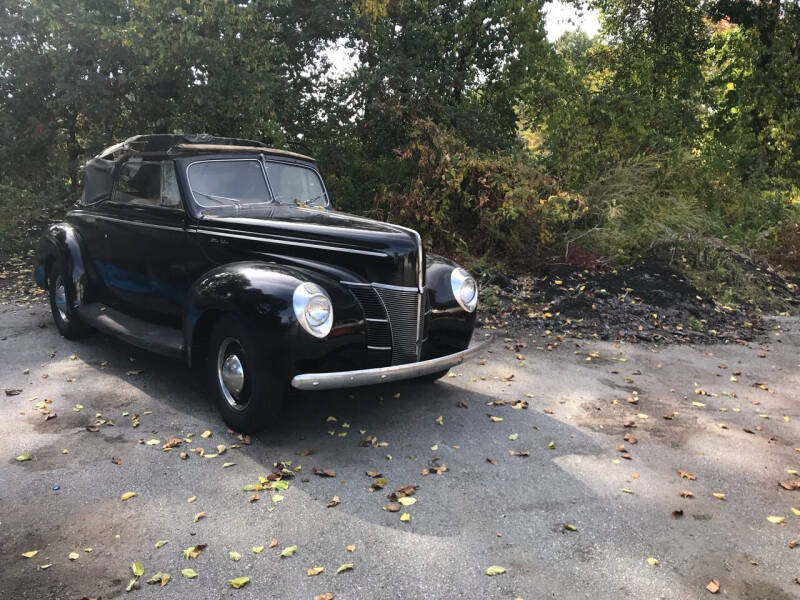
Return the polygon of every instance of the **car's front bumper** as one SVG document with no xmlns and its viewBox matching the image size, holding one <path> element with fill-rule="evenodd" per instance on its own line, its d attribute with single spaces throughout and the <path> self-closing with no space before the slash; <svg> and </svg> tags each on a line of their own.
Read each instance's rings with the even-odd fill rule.
<svg viewBox="0 0 800 600">
<path fill-rule="evenodd" d="M 464 350 L 448 355 L 418 362 L 369 369 L 323 373 L 309 373 L 297 375 L 292 379 L 291 384 L 294 388 L 302 390 L 321 390 L 363 386 L 421 377 L 448 369 L 459 364 L 484 348 L 492 340 L 489 334 L 479 341 L 474 340 L 469 347 Z"/>
</svg>

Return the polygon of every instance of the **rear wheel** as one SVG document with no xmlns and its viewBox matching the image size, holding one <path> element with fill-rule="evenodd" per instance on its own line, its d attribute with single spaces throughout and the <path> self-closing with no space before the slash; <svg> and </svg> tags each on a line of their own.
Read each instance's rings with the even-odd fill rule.
<svg viewBox="0 0 800 600">
<path fill-rule="evenodd" d="M 54 265 L 49 276 L 48 287 L 51 311 L 55 325 L 61 334 L 68 339 L 79 339 L 91 333 L 91 328 L 81 321 L 74 306 L 74 290 L 66 262 L 60 258 Z"/>
<path fill-rule="evenodd" d="M 214 326 L 210 336 L 206 364 L 209 387 L 224 420 L 232 429 L 245 433 L 257 432 L 267 426 L 280 412 L 286 392 L 285 382 L 271 375 L 263 363 L 265 359 L 262 344 L 238 319 L 224 315 Z"/>
</svg>

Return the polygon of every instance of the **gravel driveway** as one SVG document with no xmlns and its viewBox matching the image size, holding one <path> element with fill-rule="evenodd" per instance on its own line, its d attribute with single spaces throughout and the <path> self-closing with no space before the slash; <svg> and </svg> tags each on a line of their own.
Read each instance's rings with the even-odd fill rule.
<svg viewBox="0 0 800 600">
<path fill-rule="evenodd" d="M 44 304 L 26 308 L 4 307 L 0 318 L 0 597 L 17 599 L 144 598 L 311 598 L 327 593 L 338 599 L 417 598 L 712 598 L 706 586 L 718 580 L 717 597 L 781 600 L 800 595 L 800 547 L 790 548 L 800 537 L 800 489 L 786 490 L 800 480 L 800 424 L 798 357 L 800 320 L 774 320 L 769 342 L 710 346 L 658 346 L 554 338 L 546 333 L 496 331 L 492 349 L 436 384 L 408 383 L 291 397 L 281 423 L 247 441 L 226 429 L 205 396 L 198 372 L 100 335 L 75 343 L 58 337 Z M 279 460 L 295 473 L 286 490 L 243 491 L 270 473 Z M 417 484 L 413 504 L 386 511 L 392 491 Z M 137 588 L 126 594 L 135 561 L 145 568 Z M 145 583 L 158 572 L 172 575 L 165 587 Z M 194 560 L 182 557 L 184 548 L 207 545 Z M 227 580 L 244 575 L 251 580 L 237 590 Z M 170 450 L 161 450 L 167 439 L 189 440 Z M 493 564 L 507 571 L 493 577 L 485 573 Z M 315 475 L 314 470 L 335 470 L 335 478 Z M 279 558 L 281 550 L 297 546 L 292 557 Z M 198 574 L 190 580 L 180 573 L 188 567 Z"/>
</svg>

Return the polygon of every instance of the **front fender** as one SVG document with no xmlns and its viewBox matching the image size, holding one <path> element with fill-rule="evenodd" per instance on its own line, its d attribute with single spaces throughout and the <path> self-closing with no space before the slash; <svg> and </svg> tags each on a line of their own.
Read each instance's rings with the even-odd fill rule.
<svg viewBox="0 0 800 600">
<path fill-rule="evenodd" d="M 426 286 L 429 297 L 431 309 L 427 340 L 423 345 L 422 359 L 434 358 L 463 350 L 468 347 L 473 333 L 476 319 L 476 312 L 469 313 L 462 309 L 454 297 L 451 285 L 451 272 L 460 265 L 448 259 L 434 254 L 428 254 L 426 258 Z"/>
<path fill-rule="evenodd" d="M 362 316 L 353 296 L 335 280 L 310 270 L 259 261 L 245 261 L 220 266 L 204 274 L 191 287 L 184 312 L 184 331 L 188 361 L 192 364 L 192 353 L 200 348 L 197 342 L 198 331 L 202 332 L 202 323 L 208 323 L 209 315 L 231 314 L 244 321 L 249 330 L 255 331 L 263 343 L 263 364 L 276 375 L 290 378 L 301 371 L 313 369 L 313 364 L 342 360 L 346 363 L 342 368 L 347 368 L 364 352 L 366 333 Z M 314 282 L 327 291 L 332 301 L 334 316 L 334 325 L 329 335 L 321 340 L 307 333 L 297 321 L 292 304 L 293 291 L 301 282 Z"/>
<path fill-rule="evenodd" d="M 60 257 L 66 260 L 73 288 L 77 292 L 76 298 L 81 299 L 85 290 L 88 288 L 89 276 L 87 269 L 87 254 L 83 240 L 76 228 L 64 221 L 50 226 L 40 240 L 36 254 L 34 276 L 37 283 L 42 289 L 47 289 L 48 270 Z"/>
</svg>

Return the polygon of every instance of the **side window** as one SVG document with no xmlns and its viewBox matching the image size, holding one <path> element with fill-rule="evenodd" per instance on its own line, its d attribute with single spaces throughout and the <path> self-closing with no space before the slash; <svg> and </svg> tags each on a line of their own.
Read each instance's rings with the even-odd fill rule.
<svg viewBox="0 0 800 600">
<path fill-rule="evenodd" d="M 172 161 L 164 161 L 162 164 L 162 179 L 161 202 L 161 206 L 172 208 L 181 208 L 181 199 L 174 164 Z"/>
<path fill-rule="evenodd" d="M 113 202 L 150 206 L 161 206 L 162 171 L 160 162 L 143 161 L 137 158 L 133 158 L 121 165 L 113 197 Z"/>
</svg>

